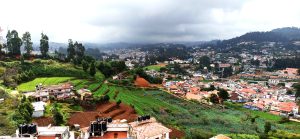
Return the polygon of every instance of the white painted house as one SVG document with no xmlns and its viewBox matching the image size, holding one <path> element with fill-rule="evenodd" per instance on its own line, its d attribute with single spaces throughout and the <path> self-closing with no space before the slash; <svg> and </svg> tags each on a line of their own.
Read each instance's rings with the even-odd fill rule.
<svg viewBox="0 0 300 139">
<path fill-rule="evenodd" d="M 33 107 L 34 109 L 34 113 L 33 111 L 32 117 L 41 117 L 45 114 L 44 113 L 46 103 L 42 101 L 38 101 L 40 102 L 32 102 Z"/>
</svg>

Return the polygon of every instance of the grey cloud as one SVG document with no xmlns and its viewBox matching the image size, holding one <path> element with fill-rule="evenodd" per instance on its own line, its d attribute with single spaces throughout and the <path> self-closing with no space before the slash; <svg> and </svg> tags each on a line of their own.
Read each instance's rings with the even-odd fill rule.
<svg viewBox="0 0 300 139">
<path fill-rule="evenodd" d="M 163 0 L 157 3 L 157 7 L 152 5 L 150 9 L 147 4 L 139 3 L 128 3 L 124 5 L 111 5 L 111 7 L 107 9 L 107 12 L 104 10 L 99 13 L 97 18 L 89 21 L 89 23 L 95 26 L 103 27 L 107 26 L 114 27 L 124 30 L 119 39 L 127 39 L 122 41 L 154 41 L 158 42 L 163 41 L 190 41 L 207 40 L 212 39 L 218 36 L 220 30 L 214 29 L 217 24 L 215 20 L 212 16 L 212 9 L 220 9 L 225 12 L 229 12 L 241 8 L 243 3 L 239 0 L 210 0 L 206 1 L 196 0 Z"/>
</svg>

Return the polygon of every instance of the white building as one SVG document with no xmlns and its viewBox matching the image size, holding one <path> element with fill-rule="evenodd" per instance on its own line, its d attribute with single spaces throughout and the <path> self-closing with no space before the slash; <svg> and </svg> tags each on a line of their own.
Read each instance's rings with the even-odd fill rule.
<svg viewBox="0 0 300 139">
<path fill-rule="evenodd" d="M 34 111 L 32 115 L 32 117 L 42 117 L 44 114 L 45 107 L 46 103 L 42 101 L 38 101 L 40 102 L 32 102 L 33 108 L 34 106 Z"/>
<path fill-rule="evenodd" d="M 70 138 L 74 136 L 73 134 L 72 136 L 69 130 L 69 127 L 67 126 L 51 126 L 47 127 L 38 127 L 37 130 L 38 138 L 43 138 L 48 139 L 52 138 L 67 139 L 72 139 Z"/>
</svg>

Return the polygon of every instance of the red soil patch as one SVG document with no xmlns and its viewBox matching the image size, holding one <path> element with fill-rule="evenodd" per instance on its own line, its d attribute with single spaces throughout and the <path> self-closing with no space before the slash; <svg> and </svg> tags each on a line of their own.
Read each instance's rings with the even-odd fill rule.
<svg viewBox="0 0 300 139">
<path fill-rule="evenodd" d="M 150 83 L 148 81 L 141 77 L 137 76 L 135 81 L 134 84 L 139 87 L 150 87 Z"/>
<path fill-rule="evenodd" d="M 173 131 L 170 133 L 170 138 L 183 138 L 185 135 L 185 133 L 175 128 L 171 128 L 173 127 L 169 128 Z"/>
<path fill-rule="evenodd" d="M 38 118 L 35 118 L 33 121 L 33 123 L 35 123 L 39 126 L 49 126 L 47 125 L 52 124 L 53 126 L 54 123 L 52 117 L 42 117 Z"/>
<path fill-rule="evenodd" d="M 97 116 L 98 117 L 111 117 L 114 119 L 126 119 L 130 122 L 135 120 L 137 118 L 137 114 L 136 114 L 134 109 L 128 105 L 122 104 L 118 107 L 115 102 L 107 102 L 109 103 L 99 104 L 97 107 L 94 111 L 77 112 L 72 114 L 71 115 L 67 123 L 69 124 L 67 125 L 79 124 L 81 128 L 89 126 L 90 122 L 95 120 Z"/>
</svg>

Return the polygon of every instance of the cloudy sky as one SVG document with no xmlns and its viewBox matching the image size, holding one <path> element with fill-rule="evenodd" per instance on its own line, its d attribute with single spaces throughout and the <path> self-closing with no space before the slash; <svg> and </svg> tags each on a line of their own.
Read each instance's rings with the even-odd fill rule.
<svg viewBox="0 0 300 139">
<path fill-rule="evenodd" d="M 34 41 L 39 41 L 41 31 L 46 33 L 52 42 L 66 42 L 70 38 L 78 41 L 99 43 L 116 42 L 162 42 L 185 41 L 198 41 L 216 39 L 226 39 L 234 37 L 250 31 L 267 31 L 275 28 L 291 26 L 300 27 L 300 0 L 0 0 L 1 4 L 0 13 L 0 25 L 3 30 L 2 35 L 4 37 L 8 29 L 15 29 L 21 34 L 28 30 L 31 33 Z"/>
</svg>

